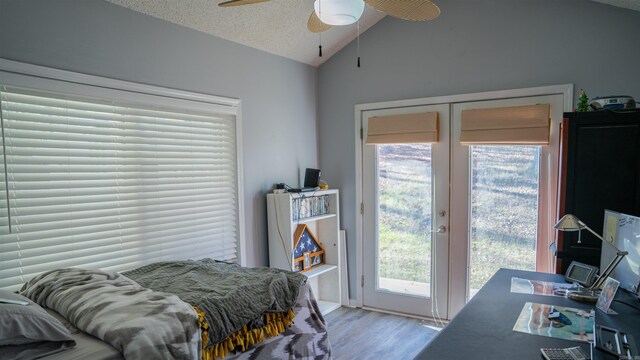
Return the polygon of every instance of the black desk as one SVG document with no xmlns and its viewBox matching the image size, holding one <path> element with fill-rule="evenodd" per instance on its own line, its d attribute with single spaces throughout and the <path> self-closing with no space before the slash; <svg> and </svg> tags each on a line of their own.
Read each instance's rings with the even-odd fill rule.
<svg viewBox="0 0 640 360">
<path fill-rule="evenodd" d="M 564 282 L 564 277 L 560 275 L 505 269 L 500 269 L 440 333 L 418 355 L 415 359 L 441 360 L 470 359 L 543 359 L 539 348 L 561 348 L 581 346 L 586 354 L 590 354 L 590 344 L 527 334 L 512 330 L 526 302 L 530 302 L 586 309 L 596 308 L 594 304 L 581 303 L 562 297 L 512 293 L 510 291 L 512 277 L 553 282 Z M 632 334 L 640 350 L 640 311 L 614 301 L 611 308 L 619 313 L 619 315 L 607 315 L 596 309 L 596 324 L 617 328 Z M 594 359 L 604 359 L 615 358 L 598 351 L 594 355 Z"/>
</svg>

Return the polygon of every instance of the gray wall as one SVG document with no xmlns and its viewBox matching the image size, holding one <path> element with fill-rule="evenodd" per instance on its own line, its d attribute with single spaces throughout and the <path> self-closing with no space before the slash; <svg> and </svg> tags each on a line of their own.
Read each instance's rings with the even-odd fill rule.
<svg viewBox="0 0 640 360">
<path fill-rule="evenodd" d="M 347 234 L 351 298 L 355 298 L 355 221 L 356 217 L 355 194 L 361 187 L 355 183 L 354 105 L 361 103 L 572 83 L 575 94 L 583 87 L 589 96 L 630 94 L 640 101 L 640 12 L 622 9 L 585 0 L 435 0 L 443 12 L 435 21 L 421 23 L 407 22 L 387 17 L 361 36 L 362 69 L 356 68 L 356 50 L 353 42 L 318 69 L 320 163 L 324 177 L 332 186 L 341 189 L 341 223 Z"/>
<path fill-rule="evenodd" d="M 317 167 L 316 88 L 316 69 L 300 63 L 243 46 L 134 12 L 100 0 L 64 0 L 48 1 L 26 0 L 0 0 L 0 57 L 9 59 L 111 78 L 242 99 L 245 215 L 249 265 L 268 265 L 265 193 L 278 181 L 297 186 L 299 168 Z"/>
</svg>

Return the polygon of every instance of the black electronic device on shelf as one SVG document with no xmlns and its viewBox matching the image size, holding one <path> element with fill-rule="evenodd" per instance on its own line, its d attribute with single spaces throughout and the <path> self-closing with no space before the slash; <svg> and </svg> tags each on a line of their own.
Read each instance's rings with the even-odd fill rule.
<svg viewBox="0 0 640 360">
<path fill-rule="evenodd" d="M 288 192 L 297 193 L 314 191 L 318 190 L 319 181 L 320 175 L 320 170 L 318 169 L 306 168 L 305 171 L 304 187 L 300 188 L 291 188 L 287 189 Z"/>
</svg>

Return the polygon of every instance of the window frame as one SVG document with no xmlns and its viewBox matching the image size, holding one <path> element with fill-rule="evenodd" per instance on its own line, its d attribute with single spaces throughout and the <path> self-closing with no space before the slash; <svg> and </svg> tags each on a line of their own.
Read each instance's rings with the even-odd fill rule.
<svg viewBox="0 0 640 360">
<path fill-rule="evenodd" d="M 92 98 L 101 98 L 128 103 L 132 102 L 166 107 L 173 106 L 227 115 L 235 117 L 236 186 L 237 190 L 236 202 L 237 250 L 237 259 L 240 264 L 246 266 L 247 258 L 245 231 L 245 222 L 243 177 L 242 130 L 241 101 L 237 99 L 187 91 L 114 79 L 57 69 L 0 58 L 0 84 L 10 86 L 35 89 L 46 92 L 61 93 L 86 97 L 88 92 Z M 0 191 L 6 191 L 2 185 Z"/>
</svg>

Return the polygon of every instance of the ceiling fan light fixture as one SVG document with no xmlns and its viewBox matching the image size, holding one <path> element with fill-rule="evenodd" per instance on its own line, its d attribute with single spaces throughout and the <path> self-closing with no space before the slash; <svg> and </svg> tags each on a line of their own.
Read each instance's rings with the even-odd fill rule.
<svg viewBox="0 0 640 360">
<path fill-rule="evenodd" d="M 322 22 L 329 25 L 347 25 L 355 23 L 361 16 L 364 10 L 365 4 L 363 0 L 315 0 L 314 7 L 315 13 Z"/>
</svg>

